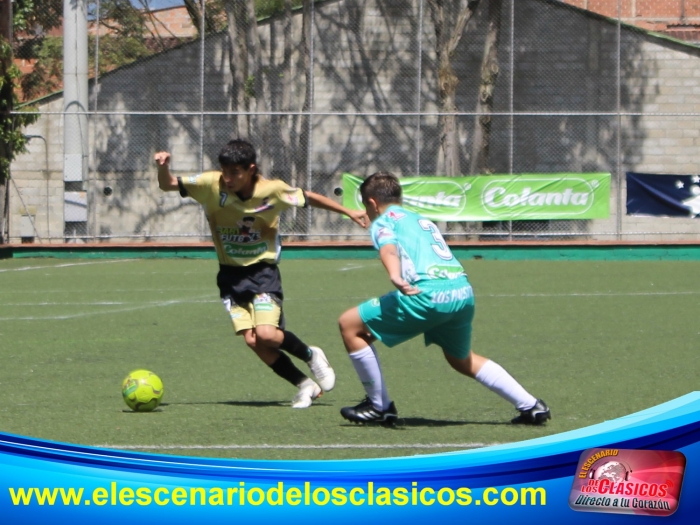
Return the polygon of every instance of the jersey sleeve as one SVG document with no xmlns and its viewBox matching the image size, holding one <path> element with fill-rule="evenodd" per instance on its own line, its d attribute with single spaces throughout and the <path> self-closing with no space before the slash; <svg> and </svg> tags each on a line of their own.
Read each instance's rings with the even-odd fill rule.
<svg viewBox="0 0 700 525">
<path fill-rule="evenodd" d="M 190 197 L 203 205 L 207 198 L 211 193 L 211 189 L 214 184 L 218 184 L 220 173 L 216 172 L 205 172 L 200 174 L 183 177 L 178 177 L 178 185 L 181 197 Z"/>
<path fill-rule="evenodd" d="M 275 196 L 277 201 L 282 209 L 286 209 L 292 207 L 299 207 L 304 208 L 308 206 L 306 195 L 302 189 L 292 187 L 282 181 L 276 181 Z"/>
<path fill-rule="evenodd" d="M 387 221 L 380 217 L 373 222 L 370 231 L 371 238 L 375 248 L 378 250 L 387 244 L 398 244 L 393 222 Z"/>
</svg>

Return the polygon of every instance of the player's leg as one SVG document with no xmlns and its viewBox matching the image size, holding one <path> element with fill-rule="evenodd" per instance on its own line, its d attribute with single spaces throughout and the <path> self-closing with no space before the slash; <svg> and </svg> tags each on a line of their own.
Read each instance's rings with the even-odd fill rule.
<svg viewBox="0 0 700 525">
<path fill-rule="evenodd" d="M 303 400 L 293 399 L 292 406 L 296 408 L 304 408 L 310 406 L 312 400 L 320 395 L 321 389 L 293 364 L 289 356 L 279 350 L 279 343 L 276 348 L 268 340 L 275 337 L 269 335 L 278 329 L 258 331 L 255 322 L 254 303 L 236 304 L 230 296 L 226 296 L 221 300 L 229 314 L 235 333 L 244 338 L 245 342 L 256 354 L 273 372 L 299 389 L 298 396 L 303 392 Z M 258 332 L 262 333 L 264 338 L 258 337 Z"/>
<path fill-rule="evenodd" d="M 324 353 L 319 347 L 311 347 L 302 342 L 295 334 L 285 329 L 285 325 L 282 299 L 277 294 L 257 294 L 253 301 L 253 312 L 256 327 L 255 331 L 259 345 L 276 350 L 281 349 L 302 360 L 307 364 L 324 392 L 332 390 L 335 384 L 335 373 Z"/>
<path fill-rule="evenodd" d="M 373 343 L 376 339 L 365 325 L 361 318 L 357 307 L 344 312 L 339 319 L 339 326 L 344 345 L 367 395 L 364 401 L 355 406 L 341 408 L 341 415 L 347 420 L 358 423 L 368 422 L 391 423 L 396 419 L 397 415 L 396 407 L 389 397 L 381 369 L 379 358 Z"/>
<path fill-rule="evenodd" d="M 473 318 L 473 305 L 468 305 L 462 315 L 458 312 L 453 315 L 452 319 L 426 333 L 426 342 L 434 342 L 442 348 L 446 359 L 453 369 L 465 375 L 474 379 L 513 405 L 521 414 L 511 422 L 518 423 L 540 424 L 551 418 L 550 411 L 544 402 L 534 397 L 502 367 L 497 363 L 471 351 L 471 322 Z"/>
</svg>

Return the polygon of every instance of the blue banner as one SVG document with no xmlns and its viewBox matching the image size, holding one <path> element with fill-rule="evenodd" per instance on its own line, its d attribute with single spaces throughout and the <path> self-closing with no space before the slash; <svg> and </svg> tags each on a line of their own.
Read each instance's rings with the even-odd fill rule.
<svg viewBox="0 0 700 525">
<path fill-rule="evenodd" d="M 295 523 L 299 520 L 338 524 L 392 521 L 407 523 L 515 523 L 519 524 L 563 523 L 629 523 L 653 518 L 604 512 L 614 505 L 612 497 L 598 495 L 628 482 L 627 474 L 621 480 L 603 479 L 617 464 L 630 463 L 628 470 L 640 471 L 635 461 L 646 461 L 646 454 L 635 454 L 634 450 L 667 451 L 655 462 L 674 471 L 658 480 L 675 499 L 668 505 L 661 501 L 662 490 L 654 491 L 655 504 L 634 494 L 626 499 L 630 514 L 639 506 L 648 514 L 650 504 L 669 514 L 662 523 L 696 523 L 700 507 L 700 399 L 698 391 L 656 407 L 599 425 L 532 440 L 466 451 L 411 457 L 364 460 L 280 461 L 220 459 L 147 454 L 59 443 L 0 433 L 0 507 L 3 523 L 156 523 Z M 582 496 L 573 493 L 576 479 L 590 477 L 584 486 L 595 487 Z M 597 514 L 576 511 L 575 505 L 589 505 Z M 685 476 L 681 483 L 680 462 L 673 458 L 686 458 Z"/>
<path fill-rule="evenodd" d="M 626 174 L 627 186 L 627 214 L 694 218 L 700 215 L 700 175 L 673 175 L 645 174 L 629 172 Z"/>
</svg>

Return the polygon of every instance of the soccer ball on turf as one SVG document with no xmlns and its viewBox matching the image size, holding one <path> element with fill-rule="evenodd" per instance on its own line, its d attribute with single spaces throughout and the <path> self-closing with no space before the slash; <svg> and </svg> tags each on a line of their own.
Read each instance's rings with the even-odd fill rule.
<svg viewBox="0 0 700 525">
<path fill-rule="evenodd" d="M 144 369 L 140 369 L 131 372 L 124 380 L 122 386 L 122 393 L 125 403 L 133 410 L 139 412 L 146 412 L 151 411 L 158 407 L 163 397 L 163 384 L 160 378 L 152 372 Z"/>
</svg>

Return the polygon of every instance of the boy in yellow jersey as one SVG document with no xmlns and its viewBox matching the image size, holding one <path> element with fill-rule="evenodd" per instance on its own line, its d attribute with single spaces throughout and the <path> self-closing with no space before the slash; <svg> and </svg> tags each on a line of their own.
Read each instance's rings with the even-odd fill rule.
<svg viewBox="0 0 700 525">
<path fill-rule="evenodd" d="M 370 224 L 365 212 L 348 210 L 330 199 L 318 194 L 291 187 L 282 181 L 265 179 L 258 172 L 255 149 L 249 142 L 238 139 L 229 142 L 219 153 L 220 171 L 211 171 L 188 177 L 175 177 L 169 172 L 170 154 L 163 151 L 155 154 L 160 189 L 164 191 L 179 191 L 183 197 L 188 196 L 203 205 L 210 227 L 220 265 L 217 281 L 222 301 L 229 314 L 236 334 L 243 336 L 246 343 L 277 374 L 299 389 L 292 402 L 293 408 L 306 408 L 325 391 L 331 390 L 335 383 L 335 374 L 322 350 L 317 347 L 309 347 L 285 327 L 282 305 L 283 295 L 278 264 L 281 248 L 278 232 L 280 213 L 288 208 L 313 206 L 346 215 L 364 228 Z M 315 377 L 314 381 L 301 372 L 281 349 L 307 363 Z"/>
</svg>

